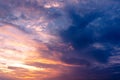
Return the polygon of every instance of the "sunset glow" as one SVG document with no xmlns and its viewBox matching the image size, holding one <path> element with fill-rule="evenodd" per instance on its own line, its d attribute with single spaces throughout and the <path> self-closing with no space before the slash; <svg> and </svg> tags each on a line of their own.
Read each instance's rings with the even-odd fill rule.
<svg viewBox="0 0 120 80">
<path fill-rule="evenodd" d="M 119 0 L 61 0 L 0 0 L 0 80 L 119 80 L 120 78 L 120 26 L 120 9 Z"/>
</svg>

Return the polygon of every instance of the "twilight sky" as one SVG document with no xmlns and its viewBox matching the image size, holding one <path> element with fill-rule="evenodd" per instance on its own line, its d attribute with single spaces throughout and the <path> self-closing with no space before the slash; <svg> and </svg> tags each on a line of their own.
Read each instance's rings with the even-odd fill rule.
<svg viewBox="0 0 120 80">
<path fill-rule="evenodd" d="M 120 0 L 0 0 L 0 80 L 120 80 Z"/>
</svg>

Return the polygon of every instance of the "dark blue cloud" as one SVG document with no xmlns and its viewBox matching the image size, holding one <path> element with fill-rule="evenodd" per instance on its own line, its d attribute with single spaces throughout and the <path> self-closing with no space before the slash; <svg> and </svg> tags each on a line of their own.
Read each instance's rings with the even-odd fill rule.
<svg viewBox="0 0 120 80">
<path fill-rule="evenodd" d="M 73 47 L 77 53 L 83 56 L 88 58 L 92 58 L 100 62 L 106 62 L 110 55 L 109 51 L 105 50 L 97 49 L 91 47 L 91 45 L 97 42 L 97 38 L 94 33 L 94 29 L 88 28 L 88 25 L 92 23 L 95 20 L 103 15 L 102 13 L 98 11 L 94 11 L 87 14 L 83 17 L 80 16 L 75 10 L 71 10 L 69 13 L 70 18 L 72 21 L 72 25 L 66 30 L 61 31 L 61 33 L 60 33 L 62 38 L 65 43 L 70 43 Z M 86 51 L 83 51 L 84 50 Z"/>
<path fill-rule="evenodd" d="M 76 69 L 75 72 L 77 74 L 82 73 L 79 71 L 82 71 L 84 75 L 82 77 L 84 78 L 81 80 L 119 80 L 120 78 L 119 74 L 120 75 L 119 71 L 120 73 L 120 66 L 119 65 L 115 65 L 107 68 L 98 69 L 100 68 L 86 69 L 85 70 L 83 69 L 84 70 Z M 78 76 L 77 76 L 78 78 L 80 77 Z M 84 74 L 84 72 L 85 72 L 85 73 Z M 85 77 L 86 76 L 88 77 Z"/>
<path fill-rule="evenodd" d="M 116 19 L 108 20 L 104 22 L 106 26 L 102 25 L 100 25 L 105 27 L 100 31 L 102 31 L 101 35 L 100 40 L 107 43 L 115 44 L 119 44 L 120 40 L 120 30 L 119 32 L 120 28 L 120 18 L 118 17 L 114 18 Z"/>
<path fill-rule="evenodd" d="M 98 14 L 97 13 L 93 13 L 89 14 L 84 17 L 82 17 L 78 14 L 74 11 L 76 10 L 70 10 L 69 13 L 69 15 L 72 21 L 72 25 L 66 30 L 62 31 L 61 34 L 62 37 L 65 42 L 70 42 L 73 46 L 75 49 L 80 49 L 85 47 L 94 42 L 93 34 L 92 31 L 88 30 L 86 30 L 86 26 L 90 23 L 92 22 L 90 21 L 93 21 Z"/>
<path fill-rule="evenodd" d="M 57 80 L 55 79 L 60 80 L 119 80 L 120 78 L 119 74 L 120 76 L 120 66 L 118 65 L 113 65 L 113 66 L 105 68 L 101 68 L 101 69 L 97 67 L 95 68 L 90 69 L 88 66 L 88 68 L 74 67 L 70 69 L 74 69 L 73 70 L 71 73 L 62 75 L 58 77 L 53 79 L 49 79 L 50 80 L 54 80 L 54 79 Z"/>
<path fill-rule="evenodd" d="M 118 8 L 114 10 L 109 9 L 110 5 L 108 8 L 108 9 L 106 12 L 104 9 L 100 10 L 101 9 L 89 10 L 91 11 L 81 16 L 79 10 L 78 11 L 75 7 L 71 7 L 67 9 L 69 18 L 72 20 L 72 25 L 67 29 L 60 32 L 60 35 L 63 40 L 66 44 L 70 43 L 73 47 L 75 52 L 80 56 L 84 57 L 85 59 L 87 58 L 91 60 L 95 60 L 99 62 L 106 63 L 111 55 L 111 52 L 114 50 L 110 47 L 112 46 L 107 46 L 110 45 L 114 46 L 119 44 L 120 40 L 120 27 L 119 29 L 120 21 L 120 15 L 119 17 L 117 13 L 120 13 L 116 10 L 118 10 Z M 99 48 L 99 49 L 94 48 L 92 45 L 94 44 L 96 43 L 105 44 L 103 45 L 107 48 L 104 50 Z M 84 11 L 84 8 L 83 9 Z"/>
<path fill-rule="evenodd" d="M 83 69 L 84 68 L 74 68 L 72 73 L 70 74 L 75 77 L 74 78 L 74 79 L 71 78 L 71 80 L 80 80 L 80 79 L 85 80 L 118 80 L 120 79 L 119 74 L 120 76 L 120 64 L 109 66 L 111 65 L 108 65 L 110 61 L 109 61 L 113 54 L 116 54 L 114 47 L 119 47 L 120 43 L 119 44 L 120 40 L 120 10 L 119 12 L 120 6 L 114 1 L 107 5 L 105 9 L 103 8 L 102 7 L 94 10 L 90 9 L 92 10 L 86 11 L 86 13 L 82 15 L 81 16 L 81 12 L 79 12 L 78 8 L 74 7 L 74 8 L 69 7 L 69 9 L 67 6 L 67 12 L 69 17 L 72 22 L 72 23 L 67 29 L 60 32 L 60 35 L 62 39 L 65 44 L 71 44 L 74 49 L 73 51 L 69 51 L 66 53 L 69 53 L 73 55 L 73 56 L 65 55 L 62 59 L 62 61 L 68 64 L 81 65 L 85 65 L 87 66 Z M 94 68 L 93 66 L 94 66 L 96 62 L 99 64 L 98 67 Z M 93 46 L 93 45 L 97 43 L 101 44 L 97 46 Z M 102 67 L 102 63 L 103 64 L 108 67 L 106 68 Z M 87 6 L 83 7 L 82 5 L 83 12 Z M 101 47 L 99 47 L 101 45 L 103 46 Z M 90 5 L 91 3 L 87 4 Z M 77 54 L 77 57 L 74 56 L 76 56 Z M 106 6 L 102 6 L 104 7 Z M 111 4 L 113 5 L 110 5 Z"/>
</svg>

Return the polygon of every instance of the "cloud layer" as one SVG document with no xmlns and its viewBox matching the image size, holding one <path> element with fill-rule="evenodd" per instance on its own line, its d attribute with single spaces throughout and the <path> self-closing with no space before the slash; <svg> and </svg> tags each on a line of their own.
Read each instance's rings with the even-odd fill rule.
<svg viewBox="0 0 120 80">
<path fill-rule="evenodd" d="M 0 80 L 58 80 L 114 80 L 119 80 L 120 70 L 119 71 L 120 65 L 120 57 L 119 52 L 120 48 L 120 34 L 119 30 L 120 22 L 120 10 L 119 1 L 117 0 L 71 0 L 72 1 L 66 0 L 18 0 L 0 0 L 0 58 L 0 76 Z"/>
</svg>

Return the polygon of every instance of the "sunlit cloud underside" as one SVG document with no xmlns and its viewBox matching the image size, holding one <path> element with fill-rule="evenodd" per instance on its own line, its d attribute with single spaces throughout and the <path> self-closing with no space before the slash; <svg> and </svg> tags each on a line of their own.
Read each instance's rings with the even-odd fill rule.
<svg viewBox="0 0 120 80">
<path fill-rule="evenodd" d="M 31 79 L 31 80 L 38 76 L 42 79 L 48 77 L 48 74 L 53 76 L 57 75 L 58 72 L 54 70 L 54 68 L 49 67 L 45 68 L 42 66 L 31 65 L 34 63 L 48 64 L 52 65 L 63 64 L 53 59 L 48 60 L 47 56 L 43 57 L 42 58 L 42 54 L 46 54 L 45 53 L 41 51 L 48 51 L 47 47 L 42 43 L 37 43 L 29 37 L 30 36 L 21 31 L 16 28 L 12 25 L 2 25 L 0 28 L 0 41 L 1 39 L 0 46 L 0 70 L 2 71 L 1 74 L 4 73 L 6 77 L 7 76 L 13 77 L 11 76 L 15 75 L 13 76 L 17 79 L 24 79 L 26 80 Z M 39 51 L 37 50 L 39 47 Z M 52 74 L 51 72 L 52 70 Z"/>
<path fill-rule="evenodd" d="M 25 7 L 24 0 L 23 2 L 19 2 L 22 3 L 17 8 L 16 4 L 17 1 L 16 0 L 14 4 L 11 4 L 11 0 L 10 2 L 8 1 L 4 2 L 1 1 L 3 5 L 7 6 L 8 7 L 16 6 L 14 9 L 15 10 L 11 10 L 11 14 L 15 17 L 19 19 L 15 20 L 11 20 L 8 16 L 8 20 L 7 18 L 1 18 L 0 33 L 0 75 L 2 75 L 2 77 L 6 79 L 19 80 L 43 80 L 51 78 L 56 77 L 62 73 L 62 70 L 60 69 L 64 69 L 65 66 L 69 66 L 69 65 L 62 63 L 59 59 L 61 53 L 56 51 L 51 51 L 47 46 L 47 44 L 50 44 L 50 40 L 58 40 L 58 38 L 48 33 L 46 29 L 44 32 L 44 28 L 46 28 L 49 22 L 46 20 L 45 19 L 44 15 L 41 15 L 45 12 L 35 9 L 37 8 L 32 7 L 34 5 L 30 4 L 27 4 L 32 8 L 29 8 Z M 47 8 L 48 9 L 51 7 L 58 7 L 61 5 L 56 2 L 55 3 L 51 2 L 50 4 L 46 3 L 43 7 Z M 7 11 L 8 10 L 4 10 L 0 11 L 0 16 L 4 16 Z M 25 15 L 28 20 L 26 20 L 22 18 L 21 17 L 22 14 Z M 35 11 L 35 13 L 31 12 L 34 11 Z M 40 4 L 41 6 L 44 4 Z M 41 3 L 40 0 L 39 3 Z M 35 18 L 34 16 L 35 14 Z M 32 18 L 33 16 L 33 20 Z"/>
</svg>

